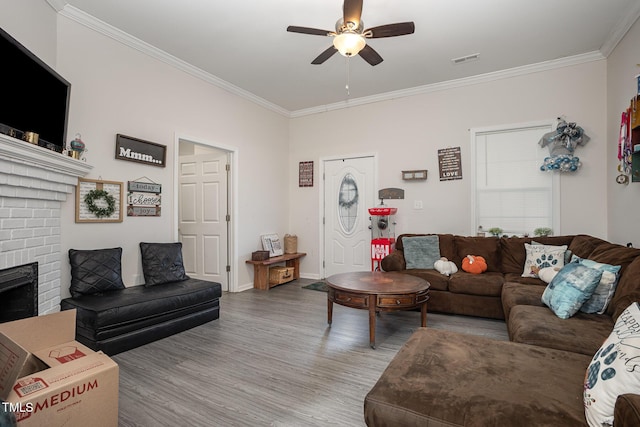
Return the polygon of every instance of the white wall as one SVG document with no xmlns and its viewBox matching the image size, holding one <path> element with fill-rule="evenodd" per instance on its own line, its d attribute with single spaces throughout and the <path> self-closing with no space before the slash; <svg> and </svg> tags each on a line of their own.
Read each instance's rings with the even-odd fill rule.
<svg viewBox="0 0 640 427">
<path fill-rule="evenodd" d="M 286 192 L 289 177 L 287 169 L 288 137 L 288 119 L 253 103 L 191 76 L 57 14 L 42 0 L 13 0 L 0 4 L 0 22 L 3 28 L 16 27 L 19 31 L 13 36 L 20 41 L 28 40 L 27 46 L 44 59 L 72 84 L 68 133 L 70 139 L 79 132 L 88 149 L 86 159 L 94 168 L 87 178 L 126 182 L 145 176 L 163 185 L 162 216 L 157 218 L 124 217 L 123 223 L 75 224 L 75 198 L 71 197 L 62 207 L 62 252 L 61 297 L 68 296 L 69 270 L 67 252 L 69 248 L 84 249 L 123 247 L 123 281 L 128 285 L 142 283 L 142 274 L 138 245 L 140 241 L 157 242 L 173 241 L 174 232 L 174 143 L 176 136 L 190 136 L 198 140 L 235 148 L 238 154 L 238 211 L 232 213 L 238 227 L 235 265 L 238 288 L 252 287 L 253 269 L 244 262 L 260 245 L 260 234 L 268 232 L 286 233 L 288 206 L 286 199 L 273 203 L 274 195 Z M 114 159 L 116 133 L 120 133 L 167 145 L 167 168 L 162 168 Z"/>
<path fill-rule="evenodd" d="M 56 11 L 43 0 L 3 0 L 0 4 L 0 26 L 14 38 L 51 67 L 55 69 L 56 63 Z"/>
<path fill-rule="evenodd" d="M 640 20 L 636 22 L 608 58 L 607 63 L 607 107 L 608 127 L 607 134 L 608 144 L 607 155 L 608 159 L 606 181 L 608 188 L 609 221 L 608 226 L 609 238 L 613 241 L 620 243 L 631 243 L 636 247 L 640 247 L 640 183 L 630 183 L 626 185 L 615 184 L 615 178 L 618 174 L 617 167 L 619 163 L 617 156 L 617 147 L 620 124 L 621 113 L 629 107 L 630 100 L 637 92 L 636 75 L 640 74 L 640 69 L 637 65 L 640 61 Z"/>
<path fill-rule="evenodd" d="M 301 263 L 301 274 L 310 277 L 319 277 L 320 255 L 319 215 L 320 209 L 319 185 L 309 188 L 298 188 L 298 162 L 313 160 L 315 164 L 315 182 L 319 181 L 320 159 L 327 156 L 346 155 L 375 151 L 378 155 L 379 172 L 378 188 L 397 187 L 405 189 L 405 201 L 387 201 L 387 205 L 398 206 L 396 234 L 407 232 L 430 232 L 470 234 L 469 128 L 555 119 L 562 115 L 583 127 L 592 140 L 584 147 L 579 147 L 576 153 L 584 164 L 578 173 L 561 176 L 561 228 L 556 234 L 586 233 L 605 238 L 607 233 L 606 178 L 606 62 L 602 60 L 584 64 L 419 95 L 292 119 L 290 126 L 290 180 L 291 204 L 289 232 L 298 235 L 299 248 L 309 254 Z M 439 182 L 437 149 L 460 146 L 462 154 L 463 180 Z M 428 181 L 402 182 L 401 170 L 428 169 Z M 414 200 L 423 200 L 424 210 L 413 210 Z M 352 76 L 353 84 L 357 84 L 357 76 Z"/>
</svg>

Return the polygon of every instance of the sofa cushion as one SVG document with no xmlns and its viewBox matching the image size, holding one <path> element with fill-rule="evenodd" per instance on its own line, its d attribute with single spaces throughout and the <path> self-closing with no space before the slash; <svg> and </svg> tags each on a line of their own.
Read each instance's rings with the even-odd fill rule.
<svg viewBox="0 0 640 427">
<path fill-rule="evenodd" d="M 194 279 L 190 279 L 185 281 L 163 284 L 150 287 L 142 286 L 134 286 L 100 295 L 83 295 L 79 297 L 64 299 L 61 303 L 62 309 L 77 309 L 77 330 L 87 338 L 93 340 L 99 340 L 108 338 L 114 335 L 115 331 L 119 333 L 131 326 L 132 330 L 139 329 L 141 324 L 147 323 L 152 324 L 159 318 L 165 319 L 173 313 L 177 315 L 183 315 L 185 311 L 196 311 L 210 302 L 219 300 L 221 293 L 221 287 L 219 283 Z"/>
<path fill-rule="evenodd" d="M 522 271 L 516 273 L 508 273 L 504 274 L 505 282 L 511 282 L 544 287 L 548 284 L 543 281 L 538 277 L 532 278 L 534 277 L 521 277 Z"/>
<path fill-rule="evenodd" d="M 545 289 L 542 296 L 542 302 L 549 307 L 559 317 L 563 319 L 567 319 L 577 313 L 583 304 L 591 297 L 599 283 L 602 276 L 603 272 L 577 263 L 570 263 L 561 269 Z"/>
<path fill-rule="evenodd" d="M 438 237 L 441 256 L 449 259 L 450 260 L 454 260 L 456 253 L 454 239 L 454 235 L 450 234 L 437 234 Z M 395 249 L 400 251 L 404 251 L 404 238 L 409 237 L 423 236 L 432 235 L 437 235 L 435 234 L 402 234 L 396 239 Z"/>
<path fill-rule="evenodd" d="M 508 320 L 508 329 L 510 340 L 516 342 L 568 351 L 592 356 L 610 333 L 614 323 L 612 319 L 608 316 L 578 312 L 572 317 L 568 319 L 559 319 L 549 308 L 530 305 L 516 305 L 511 308 Z"/>
<path fill-rule="evenodd" d="M 125 288 L 124 284 L 121 277 L 121 265 L 122 247 L 113 248 L 90 250 L 83 250 L 69 249 L 68 253 L 71 267 L 71 279 L 70 292 L 73 297 L 84 295 L 97 294 Z"/>
<path fill-rule="evenodd" d="M 143 272 L 145 280 L 145 286 L 149 286 L 185 280 L 189 279 L 185 272 L 182 254 L 182 242 L 168 243 L 150 243 L 142 242 L 139 244 L 141 252 Z"/>
<path fill-rule="evenodd" d="M 450 277 L 449 284 L 449 291 L 455 293 L 486 296 L 500 296 L 504 281 L 502 273 L 492 272 L 487 272 L 480 274 L 475 274 L 464 272 L 458 272 Z"/>
<path fill-rule="evenodd" d="M 590 356 L 496 340 L 484 337 L 428 328 L 421 328 L 414 332 L 392 360 L 374 386 L 365 397 L 364 406 L 365 423 L 370 426 L 432 426 L 436 427 L 471 426 L 585 426 L 582 398 L 582 383 Z"/>
<path fill-rule="evenodd" d="M 585 416 L 590 426 L 614 425 L 614 407 L 618 396 L 627 393 L 640 394 L 640 372 L 636 360 L 640 360 L 640 307 L 637 303 L 633 303 L 621 314 L 609 336 L 595 354 L 588 368 L 584 386 Z"/>
<path fill-rule="evenodd" d="M 404 255 L 406 263 L 406 269 L 433 269 L 435 261 L 441 258 L 438 235 L 429 235 L 427 236 L 417 236 L 407 237 L 403 239 L 404 251 Z"/>
<path fill-rule="evenodd" d="M 624 274 L 624 271 L 632 261 L 640 256 L 640 249 L 636 248 L 630 248 L 620 245 L 606 242 L 598 246 L 590 253 L 588 257 L 583 257 L 597 262 L 620 266 L 620 275 Z"/>
<path fill-rule="evenodd" d="M 597 246 L 608 242 L 604 240 L 591 236 L 587 235 L 576 235 L 573 239 L 568 249 L 574 254 L 580 257 L 584 258 L 588 258 L 591 253 Z"/>
<path fill-rule="evenodd" d="M 562 268 L 565 264 L 564 259 L 567 246 L 563 245 L 559 246 L 524 243 L 525 249 L 526 257 L 522 274 L 523 277 L 538 277 L 538 271 L 542 268 L 551 267 Z"/>
<path fill-rule="evenodd" d="M 502 288 L 501 298 L 504 314 L 507 321 L 507 326 L 509 329 L 509 318 L 511 309 L 518 305 L 530 305 L 542 307 L 545 307 L 541 300 L 545 287 L 532 285 L 525 285 L 513 282 L 505 282 Z"/>
<path fill-rule="evenodd" d="M 469 255 L 475 255 L 483 257 L 487 264 L 487 272 L 500 272 L 501 259 L 500 254 L 500 239 L 492 237 L 460 236 L 455 236 L 456 258 L 448 258 L 456 263 L 460 270 L 462 263 L 462 259 Z"/>
<path fill-rule="evenodd" d="M 630 263 L 620 276 L 614 295 L 609 305 L 606 310 L 606 313 L 612 316 L 615 321 L 623 310 L 624 310 L 633 302 L 640 301 L 640 257 L 636 257 L 634 261 Z"/>
<path fill-rule="evenodd" d="M 500 237 L 501 257 L 502 262 L 501 269 L 502 273 L 515 273 L 522 274 L 526 255 L 524 244 L 527 243 L 531 244 L 533 239 L 529 237 L 524 238 L 512 237 Z M 570 245 L 574 236 L 551 236 L 547 237 L 536 237 L 535 241 L 544 245 L 551 245 L 555 246 Z"/>
<path fill-rule="evenodd" d="M 405 270 L 403 273 L 418 277 L 427 281 L 430 285 L 430 290 L 440 290 L 444 291 L 448 290 L 449 286 L 449 276 L 444 275 L 435 270 L 431 269 L 414 269 L 410 270 Z"/>
</svg>

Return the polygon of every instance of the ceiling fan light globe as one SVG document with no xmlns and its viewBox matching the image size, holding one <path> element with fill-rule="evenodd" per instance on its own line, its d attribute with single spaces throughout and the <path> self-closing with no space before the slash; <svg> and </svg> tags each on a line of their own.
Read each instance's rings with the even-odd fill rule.
<svg viewBox="0 0 640 427">
<path fill-rule="evenodd" d="M 365 38 L 360 34 L 349 32 L 345 32 L 335 36 L 333 40 L 333 45 L 343 56 L 348 57 L 356 55 L 363 49 L 366 44 Z"/>
</svg>

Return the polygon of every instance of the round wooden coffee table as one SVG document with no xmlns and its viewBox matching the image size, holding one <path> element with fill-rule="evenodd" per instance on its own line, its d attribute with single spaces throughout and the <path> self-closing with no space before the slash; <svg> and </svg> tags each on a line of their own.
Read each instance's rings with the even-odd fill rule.
<svg viewBox="0 0 640 427">
<path fill-rule="evenodd" d="M 327 301 L 328 319 L 329 326 L 332 322 L 333 303 L 357 309 L 365 309 L 369 311 L 369 324 L 370 346 L 375 349 L 375 338 L 376 312 L 406 310 L 421 308 L 421 326 L 426 327 L 426 319 L 429 282 L 411 275 L 394 272 L 355 272 L 332 275 L 325 280 L 329 288 Z"/>
</svg>

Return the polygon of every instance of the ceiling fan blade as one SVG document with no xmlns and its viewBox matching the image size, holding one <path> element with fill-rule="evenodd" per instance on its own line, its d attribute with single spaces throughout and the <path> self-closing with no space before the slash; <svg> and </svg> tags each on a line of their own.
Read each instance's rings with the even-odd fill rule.
<svg viewBox="0 0 640 427">
<path fill-rule="evenodd" d="M 343 23 L 353 22 L 357 28 L 360 23 L 361 13 L 362 15 L 363 0 L 344 0 L 343 9 Z"/>
<path fill-rule="evenodd" d="M 404 22 L 398 23 L 384 25 L 367 29 L 364 33 L 368 33 L 372 34 L 367 38 L 378 38 L 391 37 L 405 35 L 414 33 L 415 29 L 414 22 Z"/>
<path fill-rule="evenodd" d="M 377 65 L 383 61 L 383 59 L 371 46 L 367 44 L 358 54 L 367 62 L 373 66 Z"/>
<path fill-rule="evenodd" d="M 305 34 L 314 35 L 327 36 L 332 33 L 331 31 L 319 29 L 305 27 L 295 26 L 288 26 L 287 29 L 288 32 L 292 32 Z"/>
<path fill-rule="evenodd" d="M 332 45 L 324 51 L 317 57 L 312 61 L 313 66 L 314 65 L 318 65 L 323 63 L 327 60 L 337 52 L 337 49 Z"/>
</svg>

